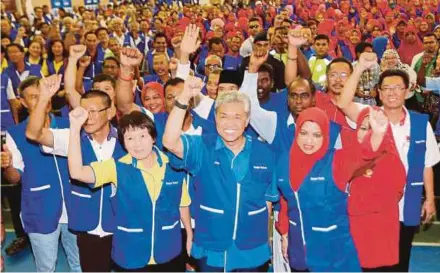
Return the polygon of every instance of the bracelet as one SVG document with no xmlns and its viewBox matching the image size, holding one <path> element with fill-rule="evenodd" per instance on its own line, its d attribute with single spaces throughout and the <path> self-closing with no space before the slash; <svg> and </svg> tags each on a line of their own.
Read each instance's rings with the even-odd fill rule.
<svg viewBox="0 0 440 273">
<path fill-rule="evenodd" d="M 129 78 L 125 78 L 121 76 L 123 75 L 119 75 L 119 79 L 125 81 L 129 81 L 129 82 L 133 81 L 133 77 Z"/>
<path fill-rule="evenodd" d="M 289 56 L 287 56 L 288 60 L 295 61 L 297 60 L 297 56 L 296 58 L 292 58 Z"/>
<path fill-rule="evenodd" d="M 175 106 L 180 109 L 185 110 L 189 109 L 188 108 L 188 104 L 184 104 L 180 103 L 177 99 L 174 101 L 174 106 Z"/>
</svg>

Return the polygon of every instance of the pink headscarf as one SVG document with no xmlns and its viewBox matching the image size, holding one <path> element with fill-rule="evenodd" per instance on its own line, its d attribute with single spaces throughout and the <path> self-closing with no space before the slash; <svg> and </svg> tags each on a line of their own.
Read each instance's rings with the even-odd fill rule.
<svg viewBox="0 0 440 273">
<path fill-rule="evenodd" d="M 399 55 L 401 58 L 402 62 L 406 64 L 411 65 L 412 60 L 415 55 L 423 51 L 424 48 L 422 43 L 418 37 L 417 33 L 418 33 L 417 29 L 413 26 L 408 26 L 405 30 L 404 39 L 401 40 L 401 42 L 400 46 L 398 50 Z M 410 32 L 414 33 L 416 41 L 412 44 L 408 43 L 406 37 L 409 32 L 410 34 Z"/>
</svg>

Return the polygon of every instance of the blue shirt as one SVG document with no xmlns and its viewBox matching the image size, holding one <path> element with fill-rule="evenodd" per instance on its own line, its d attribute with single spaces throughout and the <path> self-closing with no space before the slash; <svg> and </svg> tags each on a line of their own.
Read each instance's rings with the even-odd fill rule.
<svg viewBox="0 0 440 273">
<path fill-rule="evenodd" d="M 252 249 L 244 250 L 238 249 L 234 241 L 226 252 L 222 252 L 205 249 L 194 243 L 191 250 L 191 256 L 197 259 L 207 257 L 207 265 L 214 267 L 225 267 L 225 257 L 226 259 L 226 271 L 237 269 L 243 269 L 256 267 L 261 265 L 268 261 L 270 257 L 270 249 L 268 243 Z M 222 150 L 227 156 L 231 163 L 231 167 L 233 171 L 236 180 L 239 181 L 243 179 L 247 175 L 251 151 L 252 144 L 246 139 L 245 145 L 243 149 L 236 157 L 231 150 L 226 147 L 219 135 L 216 142 L 215 150 Z M 200 147 L 201 143 L 198 144 L 193 142 L 193 147 Z M 201 138 L 196 138 L 194 142 L 201 141 Z"/>
</svg>

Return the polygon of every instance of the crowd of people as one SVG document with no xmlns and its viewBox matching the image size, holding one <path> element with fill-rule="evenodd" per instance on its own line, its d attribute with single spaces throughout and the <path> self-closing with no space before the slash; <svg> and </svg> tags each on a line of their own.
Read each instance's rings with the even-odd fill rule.
<svg viewBox="0 0 440 273">
<path fill-rule="evenodd" d="M 47 5 L 33 7 L 29 1 L 22 1 L 22 10 L 12 12 L 1 9 L 1 77 L 2 183 L 11 184 L 1 194 L 9 202 L 16 238 L 5 250 L 11 257 L 31 245 L 37 272 L 54 272 L 56 267 L 60 242 L 65 251 L 70 271 L 109 272 L 113 270 L 152 272 L 198 271 L 203 272 L 240 271 L 259 272 L 350 271 L 408 271 L 413 238 L 420 225 L 431 222 L 436 215 L 433 168 L 440 160 L 440 118 L 440 2 L 436 0 L 305 0 L 212 1 L 206 5 L 185 1 L 132 1 L 101 4 L 95 8 L 80 7 L 53 10 Z"/>
</svg>

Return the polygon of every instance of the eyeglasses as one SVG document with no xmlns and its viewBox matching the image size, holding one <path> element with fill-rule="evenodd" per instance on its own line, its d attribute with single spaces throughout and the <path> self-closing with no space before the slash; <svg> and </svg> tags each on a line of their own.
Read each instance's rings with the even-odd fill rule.
<svg viewBox="0 0 440 273">
<path fill-rule="evenodd" d="M 328 74 L 329 79 L 335 80 L 337 78 L 341 79 L 345 79 L 349 77 L 348 73 L 343 72 L 341 73 L 333 72 Z"/>
<path fill-rule="evenodd" d="M 93 116 L 95 117 L 100 113 L 110 108 L 110 106 L 107 107 L 100 110 L 88 110 L 89 116 Z"/>
<path fill-rule="evenodd" d="M 211 70 L 214 70 L 222 68 L 220 65 L 216 64 L 207 64 L 206 67 L 207 68 Z"/>
<path fill-rule="evenodd" d="M 392 91 L 396 92 L 400 92 L 405 90 L 406 88 L 402 86 L 386 86 L 382 88 L 381 87 L 381 91 L 385 93 L 388 93 Z"/>
<path fill-rule="evenodd" d="M 303 93 L 299 94 L 295 93 L 289 93 L 288 96 L 290 99 L 297 100 L 299 98 L 300 100 L 304 100 L 309 99 L 311 94 L 309 93 Z"/>
<path fill-rule="evenodd" d="M 110 65 L 107 65 L 103 66 L 103 68 L 108 69 L 116 69 L 119 67 L 117 66 Z"/>
<path fill-rule="evenodd" d="M 254 29 L 259 27 L 259 25 L 251 25 L 250 24 L 249 29 Z"/>
</svg>

